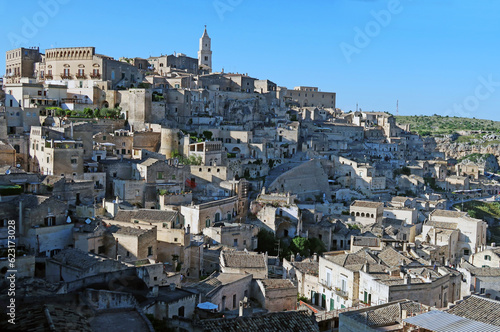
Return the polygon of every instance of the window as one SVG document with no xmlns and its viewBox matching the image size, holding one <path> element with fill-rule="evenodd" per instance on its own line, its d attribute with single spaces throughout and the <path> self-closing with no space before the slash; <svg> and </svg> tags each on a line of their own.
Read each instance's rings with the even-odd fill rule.
<svg viewBox="0 0 500 332">
<path fill-rule="evenodd" d="M 78 160 L 77 158 L 71 158 L 71 164 L 77 164 Z"/>
<path fill-rule="evenodd" d="M 130 253 L 128 250 L 126 253 L 126 257 L 130 257 Z"/>
<path fill-rule="evenodd" d="M 153 253 L 153 248 L 154 247 L 150 246 L 148 248 L 148 256 L 151 256 Z"/>
<path fill-rule="evenodd" d="M 103 246 L 99 246 L 98 249 L 98 254 L 104 254 L 105 252 L 105 247 Z"/>
<path fill-rule="evenodd" d="M 491 256 L 489 255 L 485 255 L 484 258 L 484 260 L 491 261 Z"/>
<path fill-rule="evenodd" d="M 238 245 L 238 239 L 234 239 L 233 242 L 233 246 L 237 247 Z"/>
<path fill-rule="evenodd" d="M 469 249 L 464 249 L 464 255 L 466 256 L 470 255 L 470 253 Z"/>
<path fill-rule="evenodd" d="M 163 172 L 159 171 L 161 172 L 157 172 L 157 179 L 159 180 L 163 179 Z"/>
<path fill-rule="evenodd" d="M 206 219 L 206 227 L 210 227 L 211 226 L 211 222 L 210 219 Z"/>
<path fill-rule="evenodd" d="M 331 287 L 332 279 L 332 270 L 327 268 L 326 269 L 326 285 L 329 287 Z"/>
<path fill-rule="evenodd" d="M 480 288 L 480 294 L 484 294 L 485 292 L 485 288 Z"/>
<path fill-rule="evenodd" d="M 236 294 L 234 294 L 233 297 L 233 309 L 236 308 Z"/>
</svg>

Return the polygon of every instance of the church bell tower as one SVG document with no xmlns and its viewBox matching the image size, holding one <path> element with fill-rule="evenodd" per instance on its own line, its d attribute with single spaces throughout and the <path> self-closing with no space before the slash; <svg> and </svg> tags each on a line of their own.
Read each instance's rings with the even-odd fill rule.
<svg viewBox="0 0 500 332">
<path fill-rule="evenodd" d="M 211 39 L 208 35 L 206 25 L 205 26 L 204 32 L 200 40 L 198 55 L 198 62 L 199 66 L 205 65 L 204 66 L 208 67 L 210 72 L 212 71 L 212 58 L 211 43 Z"/>
</svg>

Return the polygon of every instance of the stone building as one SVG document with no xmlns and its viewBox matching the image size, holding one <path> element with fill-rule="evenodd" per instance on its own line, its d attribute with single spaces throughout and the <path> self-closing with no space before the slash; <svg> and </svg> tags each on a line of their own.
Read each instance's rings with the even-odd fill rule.
<svg viewBox="0 0 500 332">
<path fill-rule="evenodd" d="M 68 282 L 106 272 L 113 272 L 126 269 L 129 267 L 118 261 L 102 257 L 91 253 L 87 253 L 77 249 L 71 248 L 62 251 L 51 259 L 47 260 L 46 265 L 46 279 L 51 282 L 56 282 L 63 281 Z"/>
<path fill-rule="evenodd" d="M 439 231 L 442 232 L 446 230 L 453 232 L 459 231 L 456 239 L 454 238 L 451 242 L 443 243 L 449 245 L 451 255 L 450 259 L 452 264 L 459 261 L 461 257 L 469 259 L 471 255 L 481 251 L 486 244 L 486 237 L 487 223 L 479 219 L 475 219 L 468 216 L 466 212 L 443 210 L 434 210 L 429 216 L 428 221 L 423 225 L 421 239 L 425 242 L 439 244 L 432 241 L 432 235 Z"/>
<path fill-rule="evenodd" d="M 12 167 L 16 166 L 16 151 L 13 146 L 9 144 L 2 141 L 0 141 L 0 167 L 5 166 L 12 166 Z"/>
<path fill-rule="evenodd" d="M 500 248 L 497 248 L 495 243 L 495 247 L 489 248 L 478 252 L 472 255 L 470 259 L 471 264 L 477 267 L 500 267 Z"/>
<path fill-rule="evenodd" d="M 181 206 L 180 212 L 184 217 L 186 227 L 189 225 L 193 234 L 201 234 L 204 228 L 213 226 L 216 223 L 220 221 L 231 222 L 238 213 L 238 199 L 237 195 L 232 197 L 223 199 L 194 205 L 194 204 L 187 206 Z"/>
<path fill-rule="evenodd" d="M 251 290 L 252 280 L 252 274 L 218 273 L 215 272 L 204 280 L 185 288 L 193 291 L 200 295 L 200 303 L 207 301 L 218 306 L 218 312 L 229 310 L 233 310 L 238 309 L 240 301 L 243 301 L 245 297 L 249 298 Z"/>
<path fill-rule="evenodd" d="M 353 254 L 345 254 L 341 251 L 330 255 L 326 254 L 319 258 L 319 282 L 316 289 L 311 296 L 313 304 L 320 306 L 326 310 L 340 309 L 354 306 L 358 302 L 359 284 L 359 272 L 366 262 L 376 263 L 375 258 L 363 251 Z"/>
<path fill-rule="evenodd" d="M 83 177 L 84 157 L 83 141 L 65 136 L 64 132 L 58 132 L 45 127 L 40 127 L 32 126 L 30 136 L 30 157 L 32 160 L 32 169 L 45 175 L 59 175 L 74 178 Z"/>
<path fill-rule="evenodd" d="M 201 165 L 208 166 L 221 166 L 225 165 L 225 158 L 221 155 L 225 154 L 222 148 L 222 143 L 217 141 L 205 141 L 207 142 L 194 143 L 189 145 L 188 156 L 191 157 L 191 156 L 201 158 Z"/>
<path fill-rule="evenodd" d="M 296 195 L 284 194 L 265 194 L 263 189 L 263 191 L 252 204 L 250 208 L 251 212 L 256 215 L 256 220 L 252 221 L 256 225 L 264 228 L 275 233 L 278 238 L 289 237 L 293 238 L 301 233 L 302 227 L 300 212 L 299 207 L 294 203 Z"/>
<path fill-rule="evenodd" d="M 154 318 L 160 320 L 171 319 L 175 316 L 185 318 L 192 318 L 195 312 L 197 296 L 193 293 L 183 289 L 177 288 L 176 288 L 174 284 L 164 287 L 154 288 L 153 297 L 140 304 L 144 313 L 154 315 Z"/>
<path fill-rule="evenodd" d="M 94 47 L 67 47 L 65 48 L 55 48 L 46 50 L 44 59 L 38 66 L 37 79 L 42 80 L 60 81 L 71 80 L 79 81 L 81 86 L 82 82 L 87 80 L 104 82 L 109 81 L 113 90 L 117 87 L 128 87 L 135 85 L 142 81 L 142 73 L 139 68 L 127 62 L 116 60 L 108 56 L 96 54 Z M 110 107 L 109 102 L 104 102 L 98 107 Z"/>
<path fill-rule="evenodd" d="M 420 303 L 408 300 L 398 300 L 382 304 L 339 313 L 339 331 L 346 331 L 373 332 L 382 330 L 403 331 L 404 321 L 405 318 L 427 312 L 430 308 Z"/>
<path fill-rule="evenodd" d="M 254 281 L 253 290 L 253 296 L 262 306 L 270 312 L 274 312 L 294 310 L 296 309 L 297 295 L 297 288 L 290 280 L 282 279 L 263 279 Z"/>
<path fill-rule="evenodd" d="M 381 224 L 383 216 L 384 208 L 384 203 L 380 202 L 363 201 L 355 200 L 350 206 L 350 215 L 355 217 L 356 222 L 366 225 L 373 223 L 377 223 Z"/>
<path fill-rule="evenodd" d="M 437 268 L 423 266 L 389 268 L 381 265 L 365 264 L 359 272 L 359 301 L 369 304 L 381 304 L 402 299 L 410 299 L 423 304 L 440 308 L 447 307 L 448 303 L 452 303 L 462 298 L 461 291 L 461 274 L 451 269 L 441 267 Z"/>
<path fill-rule="evenodd" d="M 290 192 L 292 194 L 297 195 L 298 198 L 302 200 L 319 200 L 316 196 L 329 200 L 331 199 L 331 192 L 328 183 L 328 176 L 319 160 L 311 160 L 296 167 L 278 176 L 270 185 L 268 189 L 270 191 L 276 191 L 282 193 Z"/>
<path fill-rule="evenodd" d="M 268 265 L 267 254 L 259 254 L 246 252 L 228 251 L 222 250 L 220 257 L 220 266 L 222 273 L 227 273 L 252 274 L 254 279 L 266 279 L 268 276 Z"/>
<path fill-rule="evenodd" d="M 259 229 L 253 225 L 230 223 L 224 223 L 222 224 L 216 225 L 209 227 L 203 229 L 203 233 L 212 244 L 221 244 L 236 250 L 245 250 L 254 251 L 257 247 L 257 236 Z"/>
<path fill-rule="evenodd" d="M 198 61 L 199 68 L 200 67 L 205 67 L 210 73 L 212 70 L 212 59 L 211 42 L 211 38 L 209 37 L 205 26 L 204 32 L 199 42 Z"/>
<path fill-rule="evenodd" d="M 336 101 L 336 93 L 332 92 L 325 92 L 319 91 L 318 87 L 312 87 L 300 86 L 293 89 L 294 90 L 289 89 L 285 97 L 290 101 L 296 103 L 301 107 L 314 106 L 320 106 L 327 107 L 335 109 Z"/>
<path fill-rule="evenodd" d="M 152 226 L 148 227 L 144 226 L 136 226 L 136 224 L 130 224 L 130 226 L 125 226 L 128 224 L 113 224 L 109 220 L 107 223 L 107 232 L 111 238 L 109 240 L 110 245 L 107 245 L 105 255 L 111 258 L 123 260 L 125 262 L 131 262 L 146 259 L 153 261 L 157 260 L 157 226 Z"/>
<path fill-rule="evenodd" d="M 22 77 L 35 78 L 34 66 L 36 62 L 41 62 L 41 55 L 38 47 L 34 48 L 24 48 L 22 47 L 12 50 L 6 52 L 6 63 L 5 82 L 3 82 L 7 84 L 14 83 L 19 83 Z"/>
<path fill-rule="evenodd" d="M 293 255 L 290 261 L 283 259 L 283 278 L 292 280 L 292 281 L 297 283 L 297 291 L 299 295 L 307 298 L 311 300 L 313 297 L 313 295 L 316 291 L 317 286 L 319 282 L 318 278 L 319 274 L 319 265 L 318 261 L 311 259 L 305 259 L 301 261 L 295 261 Z"/>
<path fill-rule="evenodd" d="M 463 296 L 474 294 L 484 296 L 491 299 L 500 300 L 500 267 L 476 267 L 466 261 L 462 261 L 458 266 L 457 270 L 462 274 L 464 280 L 462 287 Z"/>
</svg>

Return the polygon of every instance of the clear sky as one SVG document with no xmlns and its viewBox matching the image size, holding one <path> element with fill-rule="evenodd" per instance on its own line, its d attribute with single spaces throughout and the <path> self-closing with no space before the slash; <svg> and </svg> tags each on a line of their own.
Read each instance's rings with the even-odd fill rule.
<svg viewBox="0 0 500 332">
<path fill-rule="evenodd" d="M 206 23 L 212 42 L 214 71 L 239 72 L 261 79 L 266 78 L 289 88 L 300 85 L 317 86 L 323 91 L 337 92 L 337 106 L 346 111 L 355 110 L 357 104 L 365 111 L 387 111 L 395 114 L 398 99 L 400 115 L 438 114 L 500 120 L 500 0 L 349 0 L 285 1 L 237 0 L 161 1 L 61 0 L 28 0 L 14 1 L 0 0 L 0 10 L 2 14 L 0 41 L 1 53 L 19 46 L 39 46 L 41 50 L 54 47 L 95 46 L 96 52 L 114 57 L 143 57 L 180 52 L 196 58 L 199 39 Z M 0 70 L 5 73 L 5 55 L 0 60 Z"/>
</svg>

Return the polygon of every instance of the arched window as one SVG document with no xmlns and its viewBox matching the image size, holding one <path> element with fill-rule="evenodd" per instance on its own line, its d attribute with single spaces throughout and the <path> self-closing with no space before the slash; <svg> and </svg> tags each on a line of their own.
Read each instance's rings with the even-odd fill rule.
<svg viewBox="0 0 500 332">
<path fill-rule="evenodd" d="M 220 220 L 221 216 L 219 212 L 218 211 L 215 215 L 215 222 L 221 221 Z"/>
<path fill-rule="evenodd" d="M 361 214 L 361 217 L 365 217 L 365 213 L 363 211 Z"/>
<path fill-rule="evenodd" d="M 485 255 L 484 258 L 486 261 L 491 261 L 491 256 L 489 255 Z"/>
<path fill-rule="evenodd" d="M 209 218 L 207 218 L 206 221 L 206 227 L 210 227 L 211 226 L 211 222 Z"/>
<path fill-rule="evenodd" d="M 360 213 L 358 212 L 356 212 L 356 216 L 360 216 Z"/>
</svg>

